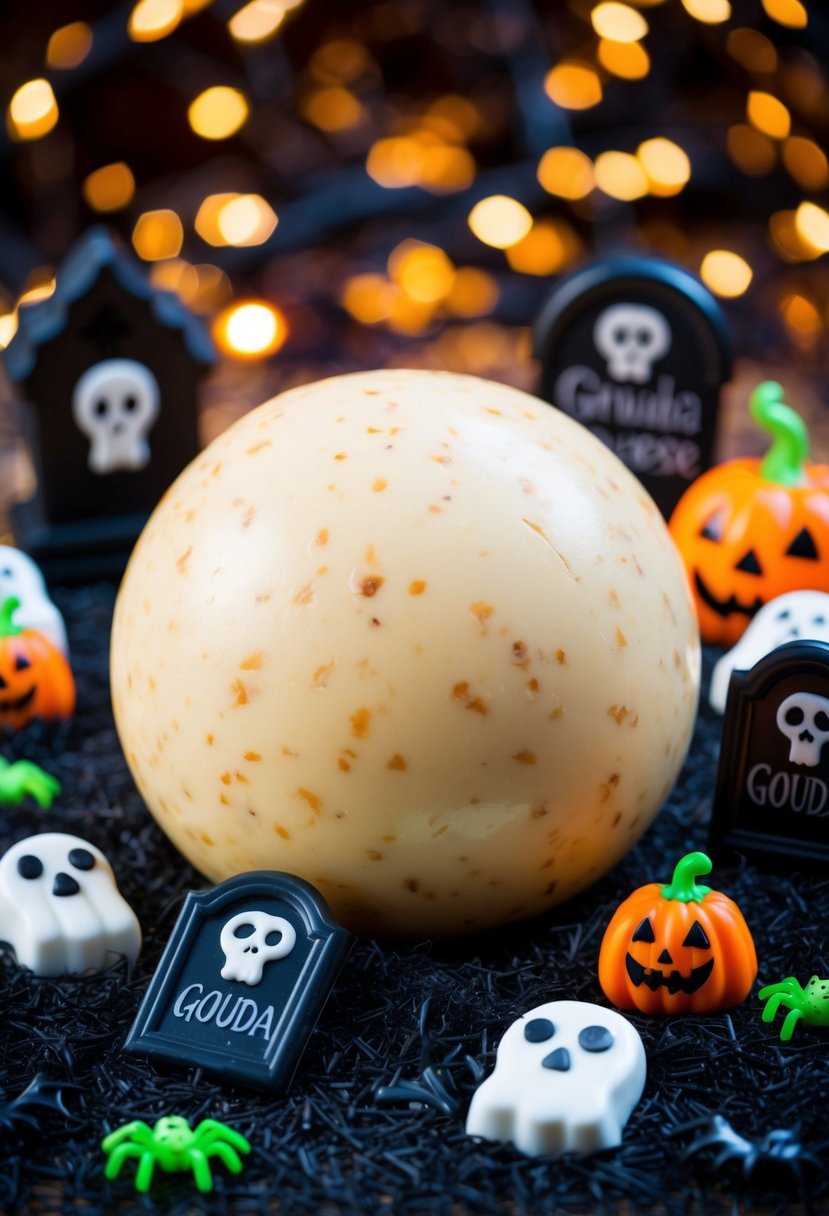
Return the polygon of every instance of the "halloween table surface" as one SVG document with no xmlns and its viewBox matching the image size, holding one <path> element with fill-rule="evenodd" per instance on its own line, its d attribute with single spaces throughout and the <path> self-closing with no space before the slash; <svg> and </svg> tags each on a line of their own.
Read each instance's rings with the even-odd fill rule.
<svg viewBox="0 0 829 1216">
<path fill-rule="evenodd" d="M 493 1067 L 496 1044 L 514 1017 L 548 1000 L 604 1001 L 595 972 L 603 930 L 618 902 L 642 882 L 669 878 L 674 861 L 686 850 L 705 847 L 722 724 L 703 700 L 689 755 L 674 793 L 642 841 L 609 876 L 568 904 L 539 919 L 449 943 L 357 941 L 285 1096 L 277 1096 L 219 1080 L 197 1069 L 157 1066 L 121 1050 L 187 890 L 208 885 L 174 850 L 145 809 L 120 752 L 109 700 L 107 646 L 114 590 L 101 584 L 58 593 L 70 637 L 79 691 L 77 715 L 69 726 L 36 724 L 2 742 L 6 758 L 32 758 L 60 777 L 64 789 L 51 811 L 4 807 L 0 821 L 1 847 L 42 829 L 74 832 L 103 848 L 144 928 L 144 949 L 131 977 L 119 966 L 101 976 L 40 980 L 18 967 L 10 951 L 0 955 L 0 1212 L 117 1212 L 156 1208 L 168 1212 L 446 1212 L 753 1211 L 817 1194 L 816 1211 L 829 1200 L 820 1168 L 797 1151 L 791 1164 L 746 1172 L 739 1158 L 712 1169 L 713 1150 L 682 1159 L 695 1133 L 675 1131 L 690 1120 L 719 1112 L 745 1140 L 758 1142 L 775 1128 L 794 1129 L 803 1147 L 820 1156 L 829 1150 L 825 1103 L 829 1038 L 801 1023 L 788 1045 L 760 1017 L 757 988 L 787 975 L 829 974 L 825 926 L 829 919 L 829 880 L 797 872 L 761 873 L 749 865 L 714 872 L 708 881 L 737 900 L 754 932 L 760 963 L 759 980 L 747 1002 L 726 1014 L 664 1018 L 631 1014 L 649 1056 L 647 1086 L 618 1150 L 587 1157 L 527 1159 L 507 1145 L 471 1141 L 464 1134 L 465 1112 L 476 1085 Z M 131 1119 L 153 1123 L 167 1114 L 222 1120 L 248 1137 L 253 1149 L 236 1179 L 217 1163 L 213 1195 L 198 1196 L 191 1176 L 156 1174 L 149 1198 L 135 1196 L 130 1164 L 116 1183 L 104 1180 L 100 1139 Z M 14 1109 L 13 1100 L 38 1073 L 61 1084 L 66 1115 L 49 1105 Z M 716 651 L 706 652 L 705 686 Z M 398 1091 L 383 1101 L 382 1087 Z"/>
</svg>

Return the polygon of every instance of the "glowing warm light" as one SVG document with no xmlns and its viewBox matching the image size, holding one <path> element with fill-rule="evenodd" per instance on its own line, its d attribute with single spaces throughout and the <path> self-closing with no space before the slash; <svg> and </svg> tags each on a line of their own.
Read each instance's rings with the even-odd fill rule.
<svg viewBox="0 0 829 1216">
<path fill-rule="evenodd" d="M 808 15 L 805 5 L 798 0 L 762 0 L 763 9 L 771 19 L 784 26 L 795 29 L 805 28 L 808 22 Z"/>
<path fill-rule="evenodd" d="M 141 213 L 136 223 L 132 235 L 132 243 L 139 256 L 144 260 L 153 261 L 174 257 L 179 254 L 183 240 L 183 229 L 181 221 L 177 214 L 168 208 Z"/>
<path fill-rule="evenodd" d="M 340 85 L 320 88 L 309 94 L 300 107 L 300 113 L 321 130 L 332 132 L 356 127 L 364 120 L 365 114 L 364 107 L 355 95 Z"/>
<path fill-rule="evenodd" d="M 135 42 L 150 42 L 160 40 L 174 31 L 184 15 L 184 7 L 183 0 L 139 0 L 131 12 L 128 23 L 128 34 Z"/>
<path fill-rule="evenodd" d="M 101 212 L 110 212 L 125 207 L 131 200 L 135 191 L 135 181 L 131 170 L 125 162 L 117 162 L 101 167 L 88 175 L 83 182 L 82 191 L 85 200 L 92 209 Z"/>
<path fill-rule="evenodd" d="M 188 119 L 194 132 L 203 138 L 211 140 L 222 140 L 235 134 L 245 122 L 249 113 L 248 104 L 243 93 L 234 88 L 223 86 L 215 86 L 207 89 L 194 99 L 188 109 Z"/>
<path fill-rule="evenodd" d="M 50 83 L 45 78 L 37 78 L 26 83 L 16 90 L 9 103 L 7 117 L 7 127 L 10 135 L 19 140 L 33 140 L 43 136 L 53 129 L 58 120 L 59 114 L 57 103 Z"/>
<path fill-rule="evenodd" d="M 17 331 L 18 327 L 18 316 L 16 311 L 0 315 L 0 350 L 6 348 Z"/>
<path fill-rule="evenodd" d="M 201 263 L 190 267 L 196 276 L 196 290 L 194 295 L 187 294 L 185 301 L 191 309 L 198 313 L 215 313 L 229 301 L 232 295 L 232 287 L 227 274 L 218 267 L 209 263 Z M 192 282 L 189 277 L 186 282 Z"/>
<path fill-rule="evenodd" d="M 455 266 L 443 250 L 430 244 L 408 239 L 399 245 L 391 253 L 388 260 L 388 272 L 411 299 L 420 303 L 436 303 L 444 299 L 450 292 L 455 278 Z"/>
<path fill-rule="evenodd" d="M 601 38 L 598 48 L 598 60 L 602 67 L 612 74 L 627 80 L 637 80 L 646 77 L 650 68 L 650 59 L 647 51 L 639 42 L 623 43 Z"/>
<path fill-rule="evenodd" d="M 185 260 L 177 258 L 170 259 L 154 263 L 149 274 L 150 280 L 155 287 L 174 292 L 187 304 L 193 299 L 198 289 L 198 276 L 194 267 Z"/>
<path fill-rule="evenodd" d="M 594 187 L 593 165 L 589 157 L 575 147 L 553 147 L 545 152 L 538 166 L 537 176 L 542 187 L 550 193 L 569 200 L 576 200 L 586 197 Z"/>
<path fill-rule="evenodd" d="M 520 241 L 531 229 L 533 221 L 530 212 L 519 201 L 504 195 L 493 195 L 481 200 L 473 207 L 468 216 L 468 224 L 474 235 L 485 244 L 501 249 L 506 249 Z"/>
<path fill-rule="evenodd" d="M 427 121 L 439 120 L 443 125 L 446 136 L 459 142 L 472 137 L 479 131 L 482 123 L 482 116 L 474 103 L 462 96 L 455 94 L 446 94 L 438 99 L 429 106 L 426 117 Z"/>
<path fill-rule="evenodd" d="M 658 196 L 667 197 L 679 193 L 687 183 L 691 175 L 691 165 L 688 156 L 680 146 L 665 138 L 658 137 L 643 142 L 637 149 L 637 157 L 648 178 L 651 193 Z"/>
<path fill-rule="evenodd" d="M 734 252 L 723 250 L 711 250 L 703 259 L 700 268 L 700 277 L 713 293 L 724 298 L 735 298 L 745 293 L 753 277 L 753 272 L 746 260 Z"/>
<path fill-rule="evenodd" d="M 563 268 L 565 260 L 565 246 L 554 226 L 548 222 L 542 221 L 533 225 L 531 231 L 519 242 L 511 247 L 507 252 L 507 258 L 512 269 L 520 273 L 536 275 L 546 275 L 555 273 Z"/>
<path fill-rule="evenodd" d="M 727 40 L 727 49 L 734 59 L 750 71 L 762 73 L 772 73 L 777 70 L 778 62 L 777 52 L 772 42 L 766 37 L 754 29 L 743 27 L 731 31 Z"/>
<path fill-rule="evenodd" d="M 448 144 L 437 144 L 425 148 L 422 163 L 420 184 L 427 190 L 433 193 L 453 192 L 467 188 L 475 179 L 475 161 L 471 154 L 464 148 Z"/>
<path fill-rule="evenodd" d="M 563 61 L 548 72 L 544 81 L 544 88 L 551 100 L 563 108 L 578 110 L 588 109 L 601 102 L 603 94 L 601 82 L 595 70 L 587 64 L 574 61 Z"/>
<path fill-rule="evenodd" d="M 366 273 L 351 277 L 346 283 L 341 299 L 343 306 L 353 318 L 364 324 L 377 324 L 386 320 L 391 316 L 395 297 L 399 291 L 383 275 L 375 273 Z"/>
<path fill-rule="evenodd" d="M 418 184 L 421 176 L 423 159 L 421 144 L 414 138 L 409 136 L 382 138 L 373 144 L 367 157 L 366 168 L 369 175 L 379 184 L 388 188 L 402 188 Z"/>
<path fill-rule="evenodd" d="M 283 345 L 288 333 L 287 324 L 282 313 L 266 301 L 239 301 L 225 309 L 217 318 L 213 328 L 213 335 L 218 347 L 226 354 L 243 359 L 260 359 L 274 354 Z"/>
<path fill-rule="evenodd" d="M 466 149 L 442 142 L 434 133 L 421 130 L 413 134 L 386 138 L 376 141 L 370 149 L 366 164 L 367 173 L 379 184 L 389 189 L 418 185 L 434 193 L 450 192 L 466 188 L 473 182 L 475 174 L 475 161 Z"/>
<path fill-rule="evenodd" d="M 228 28 L 232 37 L 240 42 L 251 44 L 261 43 L 269 39 L 278 31 L 286 16 L 287 6 L 280 0 L 250 0 L 250 2 L 238 11 L 228 22 Z"/>
<path fill-rule="evenodd" d="M 647 194 L 649 187 L 648 179 L 641 165 L 635 156 L 625 152 L 611 150 L 600 154 L 593 165 L 596 184 L 602 191 L 611 197 L 624 201 L 632 201 Z"/>
<path fill-rule="evenodd" d="M 277 227 L 278 217 L 266 200 L 257 194 L 243 194 L 235 197 L 225 203 L 218 211 L 217 224 L 219 235 L 225 244 L 238 247 L 256 246 L 266 241 Z"/>
<path fill-rule="evenodd" d="M 747 124 L 736 124 L 729 128 L 727 135 L 727 148 L 729 155 L 736 165 L 748 176 L 762 176 L 769 173 L 775 167 L 777 160 L 777 146 L 768 137 Z"/>
<path fill-rule="evenodd" d="M 424 332 L 432 322 L 434 315 L 434 310 L 431 305 L 418 302 L 411 299 L 401 289 L 393 295 L 391 312 L 387 322 L 388 326 L 392 331 L 408 336 L 416 336 Z"/>
<path fill-rule="evenodd" d="M 803 202 L 797 209 L 795 215 L 795 227 L 800 238 L 813 250 L 818 253 L 823 253 L 829 251 L 829 213 L 821 207 L 811 202 Z"/>
<path fill-rule="evenodd" d="M 40 267 L 31 272 L 17 301 L 18 307 L 25 307 L 49 298 L 55 292 L 56 282 L 52 269 L 48 267 Z"/>
<path fill-rule="evenodd" d="M 590 15 L 593 28 L 600 37 L 621 43 L 634 43 L 642 39 L 648 32 L 648 23 L 641 14 L 626 4 L 617 2 L 617 0 L 604 0 L 592 10 Z"/>
<path fill-rule="evenodd" d="M 805 243 L 801 238 L 796 225 L 796 212 L 792 210 L 774 212 L 769 219 L 769 232 L 776 253 L 785 261 L 795 263 L 811 260 L 820 255 L 820 251 Z"/>
<path fill-rule="evenodd" d="M 795 336 L 805 340 L 804 345 L 812 345 L 811 341 L 823 328 L 820 313 L 812 301 L 799 293 L 793 293 L 785 298 L 781 303 L 781 312 L 785 323 Z"/>
<path fill-rule="evenodd" d="M 474 267 L 461 267 L 456 270 L 451 290 L 445 304 L 453 314 L 460 317 L 472 317 L 485 315 L 493 310 L 499 298 L 499 288 L 492 276 L 484 271 Z"/>
<path fill-rule="evenodd" d="M 785 105 L 771 94 L 760 91 L 751 91 L 748 96 L 747 107 L 747 115 L 750 123 L 758 130 L 774 139 L 783 139 L 788 136 L 791 124 L 791 119 L 789 111 Z"/>
<path fill-rule="evenodd" d="M 783 162 L 788 172 L 805 191 L 816 192 L 825 189 L 829 183 L 829 163 L 825 154 L 817 144 L 809 139 L 801 137 L 789 137 L 783 147 Z"/>
<path fill-rule="evenodd" d="M 728 0 L 682 0 L 683 6 L 690 15 L 701 22 L 707 24 L 717 24 L 727 21 L 731 16 L 731 5 Z"/>
<path fill-rule="evenodd" d="M 59 28 L 51 36 L 47 45 L 46 60 L 49 67 L 57 69 L 69 69 L 78 66 L 86 57 L 91 49 L 93 41 L 92 29 L 86 22 L 78 21 Z"/>
<path fill-rule="evenodd" d="M 350 83 L 362 76 L 373 67 L 373 61 L 366 47 L 355 39 L 337 38 L 326 42 L 315 51 L 309 62 L 309 72 L 322 84 L 345 84 Z"/>
</svg>

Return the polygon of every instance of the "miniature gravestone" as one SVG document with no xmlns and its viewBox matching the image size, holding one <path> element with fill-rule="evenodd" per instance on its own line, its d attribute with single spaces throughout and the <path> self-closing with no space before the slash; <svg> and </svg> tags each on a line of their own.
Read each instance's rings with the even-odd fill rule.
<svg viewBox="0 0 829 1216">
<path fill-rule="evenodd" d="M 352 935 L 335 923 L 325 902 L 311 885 L 293 875 L 262 871 L 237 876 L 204 893 L 190 892 L 126 1042 L 126 1050 L 179 1064 L 191 1064 L 257 1087 L 283 1091 L 287 1086 L 352 943 Z"/>
<path fill-rule="evenodd" d="M 11 508 L 16 544 L 34 557 L 49 582 L 120 576 L 138 534 L 162 494 L 198 451 L 196 390 L 216 354 L 203 323 L 189 312 L 176 295 L 154 288 L 142 267 L 102 228 L 94 228 L 78 241 L 57 274 L 55 290 L 49 298 L 20 310 L 20 327 L 3 355 L 6 373 L 21 389 L 23 426 L 37 480 L 34 498 Z"/>
<path fill-rule="evenodd" d="M 594 263 L 559 282 L 541 310 L 534 331 L 535 352 L 541 363 L 540 396 L 582 423 L 614 451 L 647 488 L 666 518 L 688 485 L 711 465 L 718 418 L 720 389 L 731 370 L 730 338 L 726 321 L 713 296 L 695 277 L 678 267 L 648 257 L 618 257 Z"/>
<path fill-rule="evenodd" d="M 752 856 L 793 858 L 811 864 L 829 864 L 829 643 L 817 640 L 802 640 L 783 644 L 760 660 L 749 672 L 733 672 L 726 704 L 724 730 L 711 827 L 711 849 L 719 853 L 731 848 Z"/>
</svg>

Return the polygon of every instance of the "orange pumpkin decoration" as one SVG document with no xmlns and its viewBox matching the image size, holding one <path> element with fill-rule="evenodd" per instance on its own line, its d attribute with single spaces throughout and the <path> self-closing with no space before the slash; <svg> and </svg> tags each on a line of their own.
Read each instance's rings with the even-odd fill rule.
<svg viewBox="0 0 829 1216">
<path fill-rule="evenodd" d="M 764 603 L 784 593 L 805 589 L 829 591 L 829 465 L 807 464 L 808 434 L 800 416 L 783 403 L 781 385 L 767 381 L 755 389 L 749 402 L 753 419 L 772 434 L 772 445 L 764 458 L 733 459 L 708 471 L 690 486 L 676 506 L 668 526 L 685 562 L 696 604 L 703 642 L 732 646 Z"/>
<path fill-rule="evenodd" d="M 757 973 L 756 951 L 752 936 L 737 905 L 725 895 L 695 882 L 696 876 L 709 873 L 713 865 L 705 853 L 693 852 L 678 861 L 670 884 L 650 883 L 636 890 L 617 909 L 605 933 L 599 955 L 599 980 L 606 997 L 621 1009 L 636 1008 L 648 1014 L 706 1013 L 733 1007 L 746 999 Z"/>
<path fill-rule="evenodd" d="M 0 607 L 0 728 L 20 729 L 39 716 L 46 718 L 71 716 L 75 706 L 76 693 L 74 679 L 66 658 L 41 632 L 16 626 L 12 619 L 21 602 L 15 597 L 8 597 Z"/>
</svg>

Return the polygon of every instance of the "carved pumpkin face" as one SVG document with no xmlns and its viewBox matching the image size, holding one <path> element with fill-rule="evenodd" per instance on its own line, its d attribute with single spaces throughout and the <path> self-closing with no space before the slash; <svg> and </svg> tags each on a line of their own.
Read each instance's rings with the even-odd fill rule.
<svg viewBox="0 0 829 1216">
<path fill-rule="evenodd" d="M 668 887 L 655 882 L 639 888 L 617 909 L 604 935 L 599 957 L 599 980 L 608 999 L 620 1008 L 636 1008 L 645 1013 L 711 1012 L 732 1007 L 746 998 L 757 973 L 756 953 L 752 937 L 737 905 L 721 893 L 696 884 L 694 876 L 711 871 L 711 862 L 703 853 L 692 853 L 680 860 Z"/>
<path fill-rule="evenodd" d="M 71 670 L 64 656 L 44 635 L 35 630 L 22 629 L 12 624 L 12 617 L 20 601 L 11 596 L 0 608 L 0 729 L 20 729 L 37 717 L 70 717 L 75 705 L 75 685 Z"/>
<path fill-rule="evenodd" d="M 754 616 L 769 600 L 787 592 L 807 589 L 829 591 L 829 466 L 809 466 L 810 484 L 797 487 L 782 487 L 765 482 L 759 474 L 760 460 L 734 460 L 709 471 L 694 483 L 680 500 L 670 522 L 670 530 L 685 563 L 696 604 L 702 637 L 705 642 L 733 646 Z"/>
<path fill-rule="evenodd" d="M 731 646 L 739 639 L 755 614 L 770 600 L 787 592 L 803 590 L 829 590 L 829 466 L 807 464 L 808 438 L 802 419 L 782 401 L 782 389 L 775 382 L 765 382 L 752 393 L 750 407 L 753 418 L 773 435 L 773 444 L 763 459 L 735 459 L 708 471 L 688 488 L 676 507 L 668 527 L 684 560 L 697 609 L 702 639 L 708 643 Z"/>
</svg>

